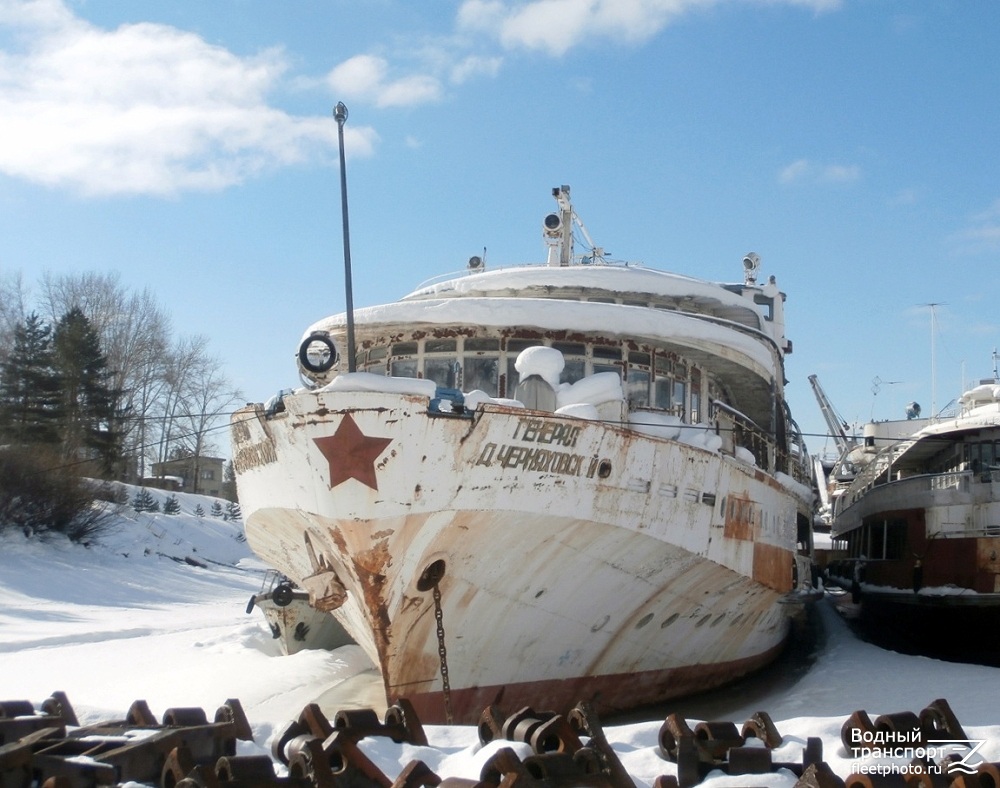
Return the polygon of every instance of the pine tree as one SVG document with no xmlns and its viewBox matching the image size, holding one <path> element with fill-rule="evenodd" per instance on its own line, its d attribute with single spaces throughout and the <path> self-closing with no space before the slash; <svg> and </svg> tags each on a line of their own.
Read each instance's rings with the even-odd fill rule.
<svg viewBox="0 0 1000 788">
<path fill-rule="evenodd" d="M 163 514 L 170 515 L 175 515 L 180 513 L 180 505 L 175 495 L 171 495 L 164 503 L 162 508 Z"/>
<path fill-rule="evenodd" d="M 138 513 L 157 510 L 158 506 L 154 509 L 156 502 L 153 496 L 147 489 L 143 487 L 134 496 L 131 504 L 134 511 Z"/>
<path fill-rule="evenodd" d="M 87 318 L 79 308 L 73 307 L 59 320 L 53 335 L 54 361 L 60 376 L 64 412 L 62 428 L 63 455 L 70 460 L 97 458 L 101 472 L 110 473 L 121 456 L 121 421 L 116 411 L 116 404 L 121 394 L 111 388 L 111 374 L 107 367 L 107 361 L 101 350 L 98 335 Z"/>
<path fill-rule="evenodd" d="M 61 417 L 60 382 L 54 365 L 50 328 L 33 312 L 15 329 L 13 350 L 6 362 L 0 365 L 0 434 L 5 438 L 0 443 L 7 442 L 19 445 L 56 444 L 59 438 L 57 425 Z"/>
<path fill-rule="evenodd" d="M 224 479 L 222 489 L 222 495 L 231 501 L 237 501 L 237 489 L 235 471 L 233 462 L 230 460 L 224 465 Z"/>
<path fill-rule="evenodd" d="M 210 513 L 212 517 L 223 517 L 223 509 L 221 503 L 217 500 L 213 502 Z"/>
<path fill-rule="evenodd" d="M 229 501 L 226 507 L 226 520 L 234 520 L 241 519 L 242 516 L 240 508 L 238 503 L 234 501 Z"/>
<path fill-rule="evenodd" d="M 200 503 L 195 506 L 194 515 L 200 518 L 204 516 L 205 514 L 204 510 Z"/>
</svg>

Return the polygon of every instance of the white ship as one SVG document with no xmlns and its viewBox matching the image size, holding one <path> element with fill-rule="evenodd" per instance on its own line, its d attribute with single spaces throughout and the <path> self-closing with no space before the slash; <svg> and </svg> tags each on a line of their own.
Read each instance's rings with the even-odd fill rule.
<svg viewBox="0 0 1000 788">
<path fill-rule="evenodd" d="M 488 704 L 566 711 L 581 700 L 608 714 L 721 685 L 762 666 L 778 654 L 787 638 L 797 585 L 809 586 L 810 463 L 784 401 L 784 296 L 773 279 L 757 284 L 758 257 L 744 257 L 741 283 L 721 284 L 606 260 L 600 248 L 574 255 L 574 229 L 589 239 L 564 186 L 553 190 L 558 209 L 544 218 L 547 264 L 488 270 L 477 256 L 463 274 L 421 288 L 396 302 L 322 319 L 306 331 L 298 355 L 306 386 L 268 404 L 244 408 L 233 416 L 234 461 L 248 541 L 257 554 L 309 592 L 312 606 L 331 611 L 380 669 L 387 702 L 406 697 L 424 721 L 475 723 Z"/>
<path fill-rule="evenodd" d="M 859 607 L 861 623 L 874 640 L 891 644 L 894 648 L 946 658 L 1000 665 L 1000 649 L 991 638 L 973 638 L 971 643 L 954 636 L 956 632 L 993 632 L 1000 620 L 1000 383 L 994 356 L 994 375 L 962 394 L 953 414 L 868 425 L 865 430 L 864 457 L 857 472 L 835 501 L 832 535 L 842 557 L 827 567 L 831 580 L 851 589 Z"/>
</svg>

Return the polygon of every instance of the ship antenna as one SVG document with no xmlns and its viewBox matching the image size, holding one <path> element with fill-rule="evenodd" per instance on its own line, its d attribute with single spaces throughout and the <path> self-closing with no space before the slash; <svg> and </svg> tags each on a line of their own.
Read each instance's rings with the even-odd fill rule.
<svg viewBox="0 0 1000 788">
<path fill-rule="evenodd" d="M 936 307 L 944 305 L 944 302 L 930 302 L 922 305 L 930 308 L 931 320 L 931 382 L 932 404 L 931 413 L 932 419 L 936 420 L 937 416 L 936 399 L 936 352 L 935 345 L 936 323 Z"/>
<path fill-rule="evenodd" d="M 348 117 L 348 111 L 343 102 L 338 102 L 334 110 L 334 116 L 338 126 L 340 177 L 342 212 L 345 278 L 348 372 L 356 372 L 352 282 L 346 172 L 344 142 L 344 125 Z"/>
</svg>

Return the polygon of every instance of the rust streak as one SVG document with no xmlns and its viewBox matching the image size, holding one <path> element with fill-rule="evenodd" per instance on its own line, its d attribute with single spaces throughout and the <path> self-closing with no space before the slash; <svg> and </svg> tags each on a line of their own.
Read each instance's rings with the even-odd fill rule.
<svg viewBox="0 0 1000 788">
<path fill-rule="evenodd" d="M 753 579 L 771 588 L 784 593 L 792 590 L 792 579 L 793 555 L 791 551 L 775 546 L 759 542 L 754 544 L 753 567 Z"/>
</svg>

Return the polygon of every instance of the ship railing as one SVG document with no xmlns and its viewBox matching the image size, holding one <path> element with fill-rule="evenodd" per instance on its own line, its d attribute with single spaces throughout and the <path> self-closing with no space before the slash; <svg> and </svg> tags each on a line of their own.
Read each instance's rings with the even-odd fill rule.
<svg viewBox="0 0 1000 788">
<path fill-rule="evenodd" d="M 730 433 L 723 442 L 731 444 L 729 450 L 734 451 L 737 446 L 752 453 L 757 466 L 768 472 L 783 471 L 801 484 L 809 487 L 812 483 L 811 460 L 801 435 L 794 423 L 789 422 L 789 450 L 782 448 L 769 432 L 757 425 L 751 418 L 721 401 L 711 400 L 711 416 L 722 432 Z"/>
<path fill-rule="evenodd" d="M 965 522 L 949 522 L 947 523 L 940 523 L 937 529 L 927 536 L 932 539 L 964 538 L 977 537 L 1000 537 L 1000 524 L 989 524 L 978 526 L 969 524 Z"/>
<path fill-rule="evenodd" d="M 841 498 L 840 507 L 845 508 L 857 500 L 874 487 L 893 482 L 891 476 L 894 459 L 910 447 L 915 441 L 904 441 L 897 445 L 889 447 L 878 454 L 853 480 L 848 490 Z"/>
<path fill-rule="evenodd" d="M 746 415 L 719 400 L 711 400 L 711 419 L 723 430 L 731 433 L 732 446 L 745 449 L 753 454 L 757 466 L 768 472 L 773 468 L 777 452 L 775 443 L 771 436 Z"/>
<path fill-rule="evenodd" d="M 814 481 L 812 458 L 807 449 L 803 435 L 795 422 L 789 420 L 789 443 L 791 450 L 785 455 L 780 449 L 778 453 L 780 463 L 784 454 L 785 456 L 789 474 L 798 482 L 806 486 L 814 486 Z"/>
<path fill-rule="evenodd" d="M 979 500 L 983 493 L 978 492 L 979 486 L 1000 483 L 1000 472 L 992 471 L 977 473 L 969 470 L 923 474 L 888 480 L 882 474 L 874 481 L 861 487 L 854 486 L 837 500 L 837 516 L 841 515 L 853 506 L 864 503 L 864 508 L 886 506 L 886 497 L 890 496 L 899 501 L 905 501 L 908 507 L 914 507 L 949 501 L 955 505 L 961 505 Z M 940 494 L 946 494 L 948 498 L 942 498 Z M 1000 534 L 1000 524 L 996 530 Z M 992 494 L 986 489 L 985 494 Z"/>
</svg>

